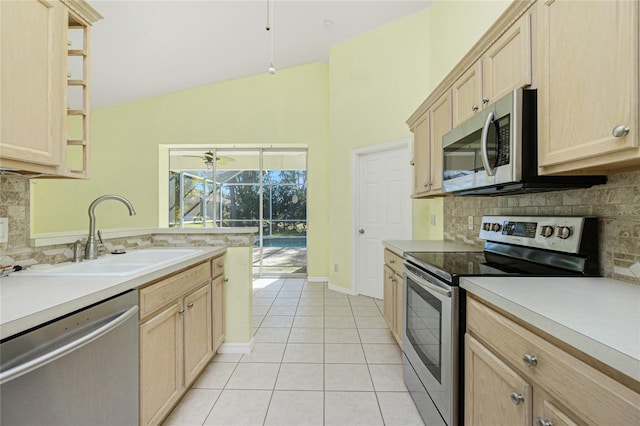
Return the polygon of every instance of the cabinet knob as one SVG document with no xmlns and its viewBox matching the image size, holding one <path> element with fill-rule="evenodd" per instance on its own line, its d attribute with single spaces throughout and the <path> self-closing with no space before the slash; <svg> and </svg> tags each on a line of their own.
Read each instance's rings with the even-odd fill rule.
<svg viewBox="0 0 640 426">
<path fill-rule="evenodd" d="M 410 160 L 409 164 L 412 166 L 416 165 L 415 164 L 414 160 Z"/>
<path fill-rule="evenodd" d="M 187 306 L 189 309 L 193 308 L 194 304 L 191 302 L 187 304 Z"/>
<path fill-rule="evenodd" d="M 482 103 L 485 104 L 489 103 L 490 99 L 486 97 L 483 97 L 482 99 Z"/>
<path fill-rule="evenodd" d="M 394 264 L 395 263 L 395 259 L 390 259 L 389 262 L 390 264 Z"/>
<path fill-rule="evenodd" d="M 630 128 L 626 126 L 621 124 L 613 128 L 612 133 L 613 136 L 617 138 L 626 136 L 630 131 Z"/>
<path fill-rule="evenodd" d="M 183 313 L 184 315 L 185 310 L 186 309 L 182 308 L 177 312 L 182 315 Z"/>
<path fill-rule="evenodd" d="M 393 275 L 389 275 L 388 278 L 389 280 L 393 280 Z"/>
<path fill-rule="evenodd" d="M 553 426 L 552 422 L 546 419 L 540 418 L 542 417 L 537 417 L 536 422 L 536 426 Z"/>
<path fill-rule="evenodd" d="M 365 230 L 361 228 L 358 230 L 359 235 L 360 234 L 364 234 L 365 232 Z"/>
<path fill-rule="evenodd" d="M 226 276 L 224 279 L 224 282 L 228 282 L 229 280 L 228 276 L 227 278 Z"/>
<path fill-rule="evenodd" d="M 473 110 L 475 112 L 479 110 L 479 106 L 476 104 L 475 103 L 472 107 L 472 112 Z"/>
<path fill-rule="evenodd" d="M 525 402 L 523 401 L 525 400 L 523 395 L 519 393 L 515 392 L 513 392 L 510 394 L 510 398 L 512 402 L 516 405 L 520 405 Z"/>
<path fill-rule="evenodd" d="M 535 355 L 531 355 L 531 354 L 526 353 L 522 355 L 522 359 L 523 363 L 528 367 L 535 367 L 537 364 L 537 358 Z"/>
<path fill-rule="evenodd" d="M 218 263 L 218 265 L 216 265 L 220 268 L 223 268 L 224 264 L 222 263 Z"/>
</svg>

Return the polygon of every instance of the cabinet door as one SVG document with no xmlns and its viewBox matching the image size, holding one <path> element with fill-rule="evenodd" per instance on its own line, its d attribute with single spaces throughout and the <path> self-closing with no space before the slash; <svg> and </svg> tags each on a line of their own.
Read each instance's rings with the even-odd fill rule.
<svg viewBox="0 0 640 426">
<path fill-rule="evenodd" d="M 385 265 L 384 268 L 383 291 L 383 313 L 386 320 L 392 332 L 394 328 L 394 311 L 395 307 L 394 294 L 394 282 L 393 284 L 394 275 L 393 271 L 389 267 Z"/>
<path fill-rule="evenodd" d="M 532 387 L 512 369 L 484 346 L 468 334 L 465 334 L 465 424 L 470 426 L 475 425 L 502 425 L 507 426 L 530 425 L 532 402 Z"/>
<path fill-rule="evenodd" d="M 482 90 L 481 86 L 482 82 L 482 72 L 481 61 L 478 61 L 454 82 L 452 88 L 453 124 L 454 127 L 463 122 L 474 115 L 481 107 Z"/>
<path fill-rule="evenodd" d="M 549 398 L 547 394 L 537 389 L 534 392 L 534 422 L 539 421 L 535 424 L 548 424 L 544 422 L 549 422 L 554 426 L 577 426 L 577 423 L 573 420 L 571 416 L 561 409 Z"/>
<path fill-rule="evenodd" d="M 452 129 L 452 117 L 450 96 L 450 92 L 448 91 L 433 104 L 429 110 L 429 142 L 431 155 L 431 181 L 430 192 L 434 194 L 440 193 L 442 189 L 443 175 L 443 156 L 442 139 L 443 135 Z"/>
<path fill-rule="evenodd" d="M 19 161 L 35 164 L 31 170 L 28 164 L 20 168 L 30 171 L 46 171 L 55 172 L 61 161 L 65 129 L 65 74 L 67 9 L 59 0 L 41 0 L 37 1 L 0 1 L 1 98 L 0 117 L 0 151 L 3 159 Z M 2 161 L 9 166 L 16 167 L 15 163 Z M 42 169 L 42 165 L 51 167 Z"/>
<path fill-rule="evenodd" d="M 140 334 L 140 425 L 158 424 L 171 409 L 181 396 L 183 388 L 183 324 L 180 304 L 176 303 L 171 305 L 141 325 Z"/>
<path fill-rule="evenodd" d="M 212 286 L 213 286 L 212 293 L 213 300 L 212 304 L 213 308 L 212 316 L 213 320 L 213 352 L 215 353 L 220 345 L 224 342 L 225 319 L 224 306 L 224 276 L 221 276 L 213 281 Z"/>
<path fill-rule="evenodd" d="M 558 173 L 584 169 L 605 170 L 612 161 L 622 163 L 639 157 L 638 142 L 638 15 L 639 3 L 635 1 L 555 1 L 538 2 L 539 75 L 539 165 L 541 174 Z M 619 126 L 629 127 L 629 134 L 614 136 L 613 129 Z"/>
<path fill-rule="evenodd" d="M 526 13 L 499 38 L 488 50 L 482 58 L 482 76 L 483 80 L 482 87 L 482 103 L 487 104 L 493 102 L 515 89 L 531 85 L 531 13 Z"/>
<path fill-rule="evenodd" d="M 212 345 L 212 305 L 211 286 L 208 282 L 207 284 L 185 297 L 184 328 L 184 357 L 185 385 L 189 386 L 206 365 L 212 356 L 213 352 Z"/>
<path fill-rule="evenodd" d="M 394 331 L 397 341 L 402 348 L 403 328 L 403 312 L 404 308 L 403 289 L 403 282 L 402 277 L 394 273 L 394 318 Z"/>
<path fill-rule="evenodd" d="M 431 154 L 428 143 L 429 133 L 428 128 L 427 111 L 423 116 L 419 118 L 412 129 L 414 134 L 413 149 L 413 167 L 414 189 L 414 197 L 428 192 L 431 181 Z"/>
</svg>

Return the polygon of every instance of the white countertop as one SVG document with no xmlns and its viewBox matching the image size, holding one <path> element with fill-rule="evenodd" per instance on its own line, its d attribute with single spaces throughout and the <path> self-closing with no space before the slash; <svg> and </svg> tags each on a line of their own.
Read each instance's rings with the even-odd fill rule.
<svg viewBox="0 0 640 426">
<path fill-rule="evenodd" d="M 226 247 L 197 247 L 197 251 L 192 255 L 174 262 L 166 262 L 156 269 L 121 277 L 37 277 L 29 276 L 21 277 L 18 272 L 0 279 L 0 340 L 82 308 L 136 287 L 225 252 Z"/>
<path fill-rule="evenodd" d="M 461 287 L 513 315 L 640 382 L 640 286 L 604 278 L 581 278 L 489 277 L 467 277 L 460 280 Z"/>
<path fill-rule="evenodd" d="M 458 242 L 443 240 L 383 240 L 382 245 L 392 251 L 399 256 L 403 256 L 405 252 L 410 252 L 414 251 L 421 252 L 466 252 L 470 251 L 477 252 L 484 250 L 482 248 Z"/>
</svg>

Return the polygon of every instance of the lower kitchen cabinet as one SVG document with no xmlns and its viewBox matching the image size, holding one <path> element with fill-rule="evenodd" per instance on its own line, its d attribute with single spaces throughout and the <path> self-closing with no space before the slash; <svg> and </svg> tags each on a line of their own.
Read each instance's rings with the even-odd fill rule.
<svg viewBox="0 0 640 426">
<path fill-rule="evenodd" d="M 224 333 L 225 327 L 224 295 L 224 288 L 225 278 L 221 276 L 213 280 L 212 287 L 213 313 L 213 325 L 212 329 L 213 333 L 213 352 L 215 353 L 219 347 L 224 341 L 225 337 Z"/>
<path fill-rule="evenodd" d="M 225 254 L 211 260 L 213 276 L 212 289 L 213 322 L 212 326 L 213 338 L 213 352 L 215 353 L 219 347 L 224 342 L 225 336 L 225 320 L 224 297 L 224 285 L 228 280 L 224 275 Z"/>
<path fill-rule="evenodd" d="M 469 297 L 467 305 L 467 333 L 465 337 L 465 425 L 503 425 L 534 424 L 542 426 L 575 425 L 623 425 L 640 424 L 640 394 L 636 391 L 640 384 L 634 383 L 635 390 L 620 382 L 604 372 L 571 353 L 571 348 L 561 348 L 523 322 L 514 320 L 480 301 Z"/>
<path fill-rule="evenodd" d="M 391 331 L 399 345 L 402 346 L 402 323 L 403 301 L 402 258 L 389 250 L 385 248 L 384 257 L 385 261 L 383 283 L 383 314 L 388 324 Z"/>
<path fill-rule="evenodd" d="M 177 274 L 148 285 L 140 290 L 140 415 L 140 425 L 156 425 L 161 423 L 188 388 L 205 367 L 213 355 L 211 264 L 207 261 Z"/>
</svg>

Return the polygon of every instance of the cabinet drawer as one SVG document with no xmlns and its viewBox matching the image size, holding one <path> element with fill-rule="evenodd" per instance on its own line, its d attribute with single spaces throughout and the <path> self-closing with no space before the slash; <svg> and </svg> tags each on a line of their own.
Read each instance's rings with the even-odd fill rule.
<svg viewBox="0 0 640 426">
<path fill-rule="evenodd" d="M 201 264 L 144 288 L 140 290 L 140 318 L 142 319 L 160 308 L 174 301 L 199 286 L 204 282 L 208 282 L 211 277 L 211 271 L 209 261 Z"/>
<path fill-rule="evenodd" d="M 225 257 L 226 256 L 222 255 L 212 259 L 211 263 L 212 267 L 212 277 L 217 277 L 224 274 L 224 267 Z"/>
<path fill-rule="evenodd" d="M 640 395 L 535 334 L 494 310 L 471 298 L 467 305 L 467 321 L 468 331 L 482 341 L 527 379 L 543 388 L 558 401 L 589 423 L 596 424 L 636 424 L 640 418 Z M 536 357 L 537 362 L 535 366 L 527 367 L 523 360 L 525 354 Z"/>
<path fill-rule="evenodd" d="M 402 258 L 391 251 L 385 248 L 384 255 L 384 263 L 392 269 L 398 275 L 402 276 L 403 270 Z"/>
</svg>

